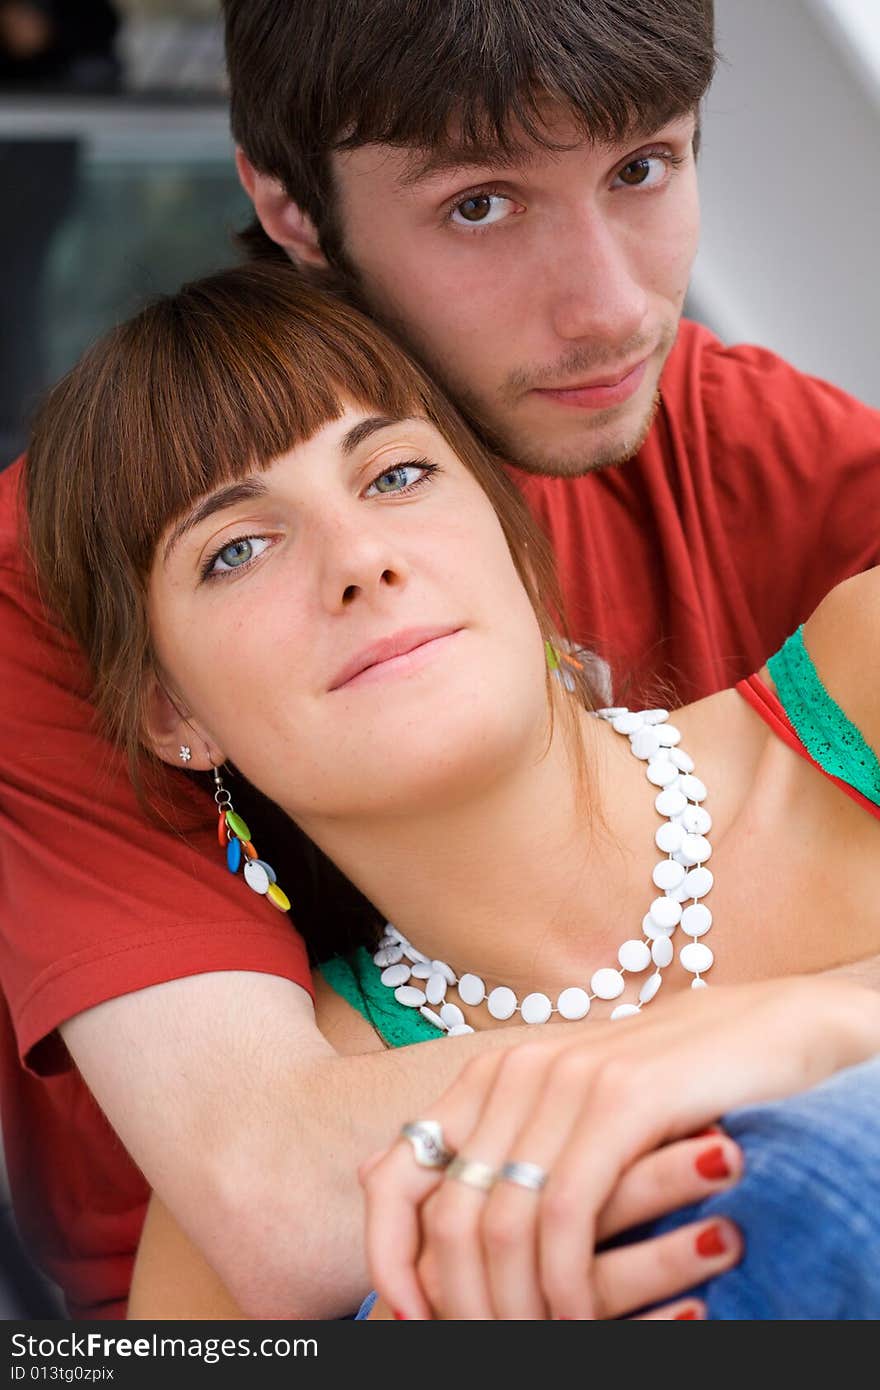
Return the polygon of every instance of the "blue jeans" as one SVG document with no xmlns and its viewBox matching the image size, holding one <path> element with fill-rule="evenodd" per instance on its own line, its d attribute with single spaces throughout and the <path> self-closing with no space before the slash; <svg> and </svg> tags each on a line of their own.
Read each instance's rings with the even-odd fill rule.
<svg viewBox="0 0 880 1390">
<path fill-rule="evenodd" d="M 814 1089 L 778 1102 L 740 1109 L 723 1117 L 723 1126 L 745 1152 L 745 1173 L 737 1186 L 651 1225 L 650 1234 L 673 1228 L 689 1220 L 722 1215 L 736 1222 L 745 1237 L 745 1255 L 739 1265 L 695 1291 L 705 1298 L 710 1318 L 725 1320 L 868 1320 L 880 1318 L 880 1062 L 880 1057 L 838 1073 Z"/>
<path fill-rule="evenodd" d="M 723 1117 L 723 1127 L 737 1141 L 745 1154 L 745 1172 L 737 1186 L 640 1229 L 637 1238 L 658 1234 L 694 1220 L 723 1215 L 738 1224 L 745 1238 L 745 1254 L 739 1265 L 693 1292 L 706 1300 L 710 1319 L 722 1320 L 868 1320 L 880 1318 L 880 1057 L 837 1074 L 816 1088 L 783 1101 L 739 1109 Z M 372 1294 L 357 1316 L 364 1317 L 372 1305 Z"/>
</svg>

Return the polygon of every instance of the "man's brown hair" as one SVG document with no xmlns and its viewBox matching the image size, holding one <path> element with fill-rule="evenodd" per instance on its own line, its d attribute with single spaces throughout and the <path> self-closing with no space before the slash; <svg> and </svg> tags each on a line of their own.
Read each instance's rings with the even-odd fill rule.
<svg viewBox="0 0 880 1390">
<path fill-rule="evenodd" d="M 632 134 L 655 130 L 672 118 L 697 110 L 710 82 L 715 65 L 713 0 L 223 0 L 233 135 L 257 170 L 275 177 L 316 226 L 325 255 L 338 264 L 343 261 L 341 231 L 335 220 L 330 155 L 377 141 L 424 151 L 475 155 L 490 149 L 511 150 L 514 129 L 550 149 L 554 148 L 543 130 L 541 107 L 548 99 L 563 104 L 578 120 L 590 140 L 622 142 Z"/>
</svg>

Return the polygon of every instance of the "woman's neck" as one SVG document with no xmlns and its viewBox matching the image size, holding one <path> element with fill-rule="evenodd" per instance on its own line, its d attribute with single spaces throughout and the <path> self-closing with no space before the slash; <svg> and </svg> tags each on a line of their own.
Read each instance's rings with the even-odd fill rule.
<svg viewBox="0 0 880 1390">
<path fill-rule="evenodd" d="M 580 777 L 570 738 L 558 719 L 545 756 L 523 758 L 523 763 L 444 811 L 416 812 L 302 826 L 391 922 L 425 954 L 448 961 L 457 972 L 479 973 L 490 988 L 503 981 L 520 994 L 536 989 L 551 990 L 572 983 L 574 968 L 583 973 L 614 962 L 620 941 L 639 932 L 635 904 L 645 911 L 645 855 L 650 863 L 654 819 L 652 802 L 626 741 L 586 714 L 579 717 L 586 776 Z"/>
</svg>

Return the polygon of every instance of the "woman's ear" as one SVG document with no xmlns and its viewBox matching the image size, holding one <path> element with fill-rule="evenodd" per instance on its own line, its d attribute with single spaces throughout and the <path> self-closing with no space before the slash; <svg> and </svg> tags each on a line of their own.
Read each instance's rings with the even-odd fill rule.
<svg viewBox="0 0 880 1390">
<path fill-rule="evenodd" d="M 240 182 L 253 203 L 255 212 L 267 235 L 283 249 L 294 263 L 327 268 L 328 263 L 321 249 L 317 231 L 312 221 L 289 196 L 279 180 L 257 170 L 241 149 L 237 147 L 235 158 Z"/>
<path fill-rule="evenodd" d="M 170 695 L 156 674 L 152 673 L 148 678 L 149 682 L 145 704 L 145 739 L 152 752 L 168 764 L 178 767 L 185 766 L 191 770 L 206 771 L 225 762 L 223 753 L 214 745 L 205 731 Z M 182 757 L 183 750 L 188 750 L 189 757 Z"/>
</svg>

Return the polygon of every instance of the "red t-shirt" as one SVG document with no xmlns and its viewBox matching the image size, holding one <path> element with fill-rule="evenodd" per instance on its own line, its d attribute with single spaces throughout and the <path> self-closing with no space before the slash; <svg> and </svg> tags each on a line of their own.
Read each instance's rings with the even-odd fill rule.
<svg viewBox="0 0 880 1390">
<path fill-rule="evenodd" d="M 762 665 L 837 582 L 880 562 L 880 414 L 826 383 L 802 375 L 772 353 L 749 345 L 726 349 L 708 330 L 685 320 L 661 380 L 661 404 L 650 435 L 638 456 L 620 468 L 609 468 L 578 481 L 528 478 L 521 483 L 525 497 L 552 540 L 573 636 L 609 659 L 615 675 L 615 699 L 635 704 L 639 691 L 649 697 L 658 681 L 670 683 L 682 704 L 730 686 Z"/>
<path fill-rule="evenodd" d="M 17 1215 L 31 1247 L 66 1292 L 73 1314 L 122 1317 L 148 1188 L 92 1100 L 59 1039 L 57 1025 L 96 1003 L 163 981 L 222 968 L 263 971 L 308 984 L 306 953 L 288 921 L 228 876 L 217 849 L 211 798 L 179 777 L 182 815 L 199 828 L 182 837 L 144 819 L 120 763 L 95 731 L 83 661 L 42 612 L 21 549 L 16 501 L 20 464 L 0 476 L 0 944 L 2 1109 L 9 1173 Z M 760 666 L 836 582 L 880 561 L 880 415 L 826 384 L 804 377 L 770 353 L 754 348 L 724 349 L 708 331 L 685 322 L 662 377 L 662 402 L 647 443 L 630 463 L 573 481 L 516 477 L 554 542 L 573 635 L 602 654 L 634 693 L 665 680 L 685 702 L 729 685 Z"/>
</svg>

